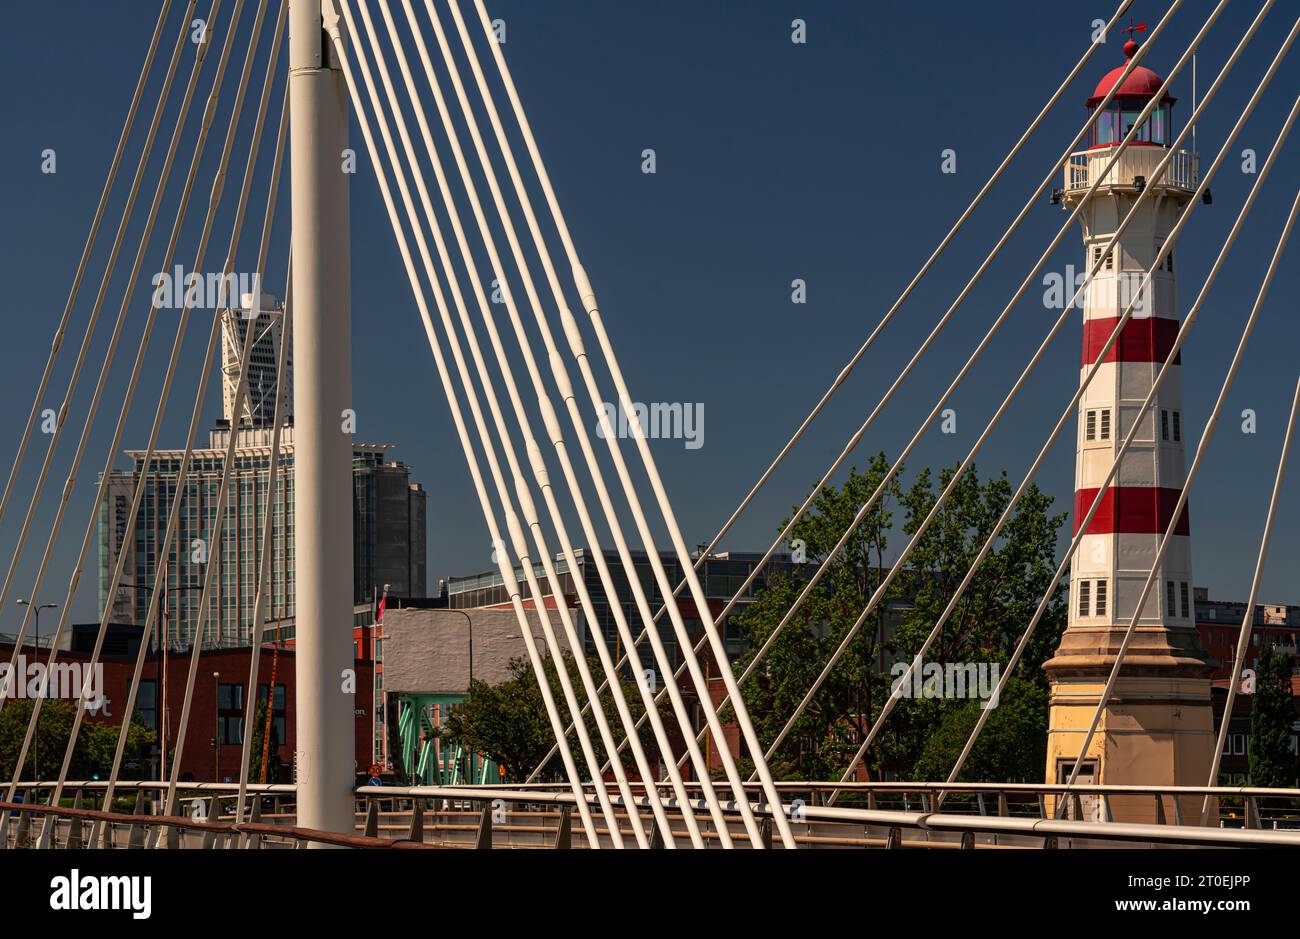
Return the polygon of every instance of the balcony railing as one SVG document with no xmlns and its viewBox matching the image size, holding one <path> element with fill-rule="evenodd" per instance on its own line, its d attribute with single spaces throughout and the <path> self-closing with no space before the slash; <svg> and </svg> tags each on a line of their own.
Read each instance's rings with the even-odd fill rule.
<svg viewBox="0 0 1300 939">
<path fill-rule="evenodd" d="M 1066 193 L 1089 188 L 1098 176 L 1105 172 L 1102 186 L 1134 187 L 1138 177 L 1143 177 L 1146 186 L 1158 186 L 1190 192 L 1196 189 L 1198 182 L 1198 155 L 1185 150 L 1171 152 L 1164 147 L 1129 146 L 1106 172 L 1115 150 L 1109 147 L 1077 152 L 1068 157 L 1064 171 L 1064 186 Z M 1169 161 L 1159 181 L 1154 178 L 1159 163 L 1170 155 Z"/>
</svg>

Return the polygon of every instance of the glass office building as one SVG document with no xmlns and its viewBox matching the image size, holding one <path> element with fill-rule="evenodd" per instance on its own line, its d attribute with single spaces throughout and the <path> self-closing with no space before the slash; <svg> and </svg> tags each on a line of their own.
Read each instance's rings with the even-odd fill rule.
<svg viewBox="0 0 1300 939">
<path fill-rule="evenodd" d="M 155 450 L 146 472 L 144 451 L 126 451 L 132 469 L 112 472 L 103 486 L 98 518 L 98 595 L 100 616 L 111 605 L 111 622 L 144 625 L 155 589 L 160 590 L 161 621 L 154 626 L 154 637 L 166 636 L 170 647 L 189 647 L 198 627 L 206 569 L 212 567 L 212 584 L 202 633 L 205 646 L 245 645 L 251 635 L 267 513 L 271 516 L 270 564 L 262 610 L 265 624 L 285 626 L 292 637 L 295 607 L 292 385 L 292 356 L 287 348 L 283 388 L 278 381 L 278 361 L 286 326 L 284 309 L 270 294 L 261 294 L 256 304 L 251 294 L 241 298 L 242 308 L 220 310 L 223 417 L 209 435 L 208 448 L 194 450 L 179 507 L 178 528 L 165 559 L 167 578 L 159 582 L 160 550 L 176 495 L 184 450 Z M 388 460 L 389 444 L 353 444 L 354 605 L 370 605 L 387 584 L 391 598 L 423 596 L 426 589 L 425 492 L 402 463 Z M 217 501 L 232 428 L 236 436 L 231 479 L 219 538 L 215 538 Z M 277 400 L 283 424 L 274 492 L 268 495 Z M 113 573 L 129 532 L 132 545 L 117 589 L 109 595 Z M 142 475 L 147 476 L 135 526 L 128 524 L 134 493 Z M 236 414 L 236 393 L 243 371 L 248 372 L 247 396 Z M 243 354 L 250 329 L 253 341 L 247 363 Z"/>
<path fill-rule="evenodd" d="M 270 487 L 271 427 L 242 427 L 237 432 L 234 466 L 219 539 L 215 539 L 216 507 L 230 431 L 223 420 L 210 435 L 209 448 L 194 450 L 180 505 L 178 529 L 165 559 L 167 574 L 160 603 L 164 613 L 160 629 L 172 647 L 189 647 L 197 628 L 206 568 L 214 567 L 203 640 L 206 646 L 246 644 L 251 632 Z M 353 451 L 354 497 L 354 601 L 367 604 L 388 583 L 390 597 L 424 596 L 426 568 L 425 491 L 410 479 L 410 467 L 387 459 L 388 445 L 355 444 Z M 110 580 L 126 537 L 133 493 L 144 470 L 144 451 L 127 451 L 133 468 L 110 474 L 100 506 L 98 528 L 100 614 L 110 604 L 112 622 L 144 624 L 158 577 L 160 553 L 176 491 L 183 450 L 154 451 L 122 578 L 114 595 L 109 597 Z M 269 501 L 272 528 L 269 575 L 263 609 L 264 623 L 273 624 L 294 617 L 293 427 L 283 428 L 274 493 Z"/>
</svg>

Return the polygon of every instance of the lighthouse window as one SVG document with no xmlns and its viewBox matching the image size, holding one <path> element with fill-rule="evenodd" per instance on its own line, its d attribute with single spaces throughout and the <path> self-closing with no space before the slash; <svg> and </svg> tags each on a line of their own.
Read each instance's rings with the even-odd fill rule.
<svg viewBox="0 0 1300 939">
<path fill-rule="evenodd" d="M 1165 267 L 1167 271 L 1172 273 L 1174 269 L 1173 249 L 1171 247 L 1165 259 Z"/>
<path fill-rule="evenodd" d="M 1111 413 L 1110 409 L 1102 409 L 1100 412 L 1100 434 L 1099 439 L 1105 441 L 1111 439 L 1110 432 Z"/>
<path fill-rule="evenodd" d="M 1162 440 L 1169 441 L 1169 411 L 1165 410 L 1161 410 L 1161 436 Z"/>
<path fill-rule="evenodd" d="M 1119 112 L 1112 108 L 1108 108 L 1099 114 L 1093 129 L 1092 137 L 1094 146 L 1101 146 L 1118 143 L 1120 139 L 1119 129 Z"/>
<path fill-rule="evenodd" d="M 1174 581 L 1168 580 L 1166 586 L 1167 611 L 1169 616 L 1177 616 L 1176 593 L 1176 586 Z"/>
<path fill-rule="evenodd" d="M 1137 101 L 1127 100 L 1122 102 L 1113 102 L 1098 115 L 1092 129 L 1091 146 L 1102 146 L 1116 144 L 1134 127 L 1143 110 Z M 1133 141 L 1167 146 L 1171 138 L 1172 126 L 1171 110 L 1167 102 L 1155 109 L 1134 135 Z"/>
<path fill-rule="evenodd" d="M 1182 613 L 1183 617 L 1190 617 L 1192 612 L 1190 607 L 1189 598 L 1189 586 L 1187 582 L 1181 582 L 1180 587 L 1180 593 Z"/>
<path fill-rule="evenodd" d="M 1107 612 L 1108 581 L 1100 579 L 1098 580 L 1080 580 L 1078 592 L 1078 613 L 1079 617 L 1096 616 L 1105 616 Z"/>
<path fill-rule="evenodd" d="M 1113 252 L 1107 252 L 1100 268 L 1104 270 L 1113 270 Z M 1102 247 L 1094 247 L 1093 256 L 1093 266 L 1097 265 L 1102 259 Z"/>
<path fill-rule="evenodd" d="M 1142 139 L 1158 144 L 1166 144 L 1168 140 L 1167 129 L 1169 110 L 1167 106 L 1161 106 L 1155 110 L 1149 119 L 1145 128 L 1145 135 Z"/>
<path fill-rule="evenodd" d="M 1174 411 L 1172 412 L 1173 432 L 1173 439 L 1176 443 L 1181 441 L 1181 419 L 1180 412 Z"/>
<path fill-rule="evenodd" d="M 1096 439 L 1096 418 L 1097 412 L 1093 410 L 1086 411 L 1086 419 L 1085 440 L 1092 441 Z"/>
</svg>

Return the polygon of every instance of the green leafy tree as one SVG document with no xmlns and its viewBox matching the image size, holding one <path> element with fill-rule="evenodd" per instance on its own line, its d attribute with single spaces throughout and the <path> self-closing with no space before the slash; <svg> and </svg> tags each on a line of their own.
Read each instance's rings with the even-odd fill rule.
<svg viewBox="0 0 1300 939">
<path fill-rule="evenodd" d="M 763 745 L 770 745 L 818 675 L 822 665 L 845 638 L 888 572 L 884 564 L 893 512 L 900 490 L 895 476 L 846 541 L 826 573 L 772 643 L 761 664 L 741 691 Z M 772 763 L 773 773 L 782 778 L 827 778 L 835 767 L 846 764 L 871 725 L 889 681 L 883 674 L 883 638 L 887 630 L 890 602 L 899 593 L 893 587 L 858 630 L 841 661 L 791 731 Z M 857 513 L 881 485 L 889 466 L 882 452 L 861 472 L 854 466 L 842 487 L 827 487 L 818 494 L 808 512 L 791 528 L 791 544 L 800 543 L 808 561 L 790 576 L 771 574 L 754 602 L 738 619 L 749 649 L 737 664 L 741 671 L 776 630 L 822 560 L 829 555 Z"/>
<path fill-rule="evenodd" d="M 876 592 L 882 592 L 876 605 L 773 759 L 773 771 L 784 778 L 825 779 L 842 774 L 886 703 L 899 663 L 910 663 L 943 612 L 1010 500 L 1011 489 L 1004 474 L 983 482 L 972 465 L 957 482 L 951 495 L 922 536 L 914 537 L 942 491 L 955 476 L 955 466 L 934 475 L 924 468 L 904 492 L 896 475 L 789 624 L 781 632 L 742 692 L 764 744 L 772 741 Z M 1052 499 L 1031 485 L 924 658 L 926 662 L 1005 664 L 1048 587 L 1056 566 L 1056 538 L 1065 516 L 1050 514 Z M 1057 587 L 1016 674 L 988 724 L 962 778 L 1040 778 L 1045 757 L 1046 681 L 1040 666 L 1053 653 L 1065 624 L 1064 587 Z M 852 468 L 843 486 L 826 488 L 792 531 L 792 539 L 804 539 L 810 561 L 791 576 L 772 576 L 738 621 L 750 648 L 739 664 L 744 667 L 774 632 L 819 563 L 847 530 L 856 512 L 880 486 L 889 464 L 882 452 L 861 472 Z M 889 772 L 905 778 L 946 778 L 968 733 L 978 716 L 978 702 L 967 699 L 901 698 L 867 754 L 866 771 L 872 779 Z M 902 533 L 915 543 L 905 567 L 883 592 L 894 511 L 902 508 Z"/>
<path fill-rule="evenodd" d="M 477 751 L 503 768 L 507 781 L 518 782 L 525 780 L 542 761 L 555 742 L 555 736 L 547 715 L 540 687 L 530 663 L 524 658 L 514 658 L 509 663 L 511 678 L 493 686 L 479 679 L 473 682 L 462 705 L 452 710 L 439 734 L 445 742 Z M 549 656 L 542 661 L 544 669 L 562 718 L 567 724 L 568 710 L 564 703 L 554 659 Z M 616 742 L 620 745 L 624 737 L 614 704 L 612 691 L 608 689 L 600 698 Z M 573 655 L 567 651 L 561 656 L 580 704 L 587 701 Z M 633 717 L 638 718 L 644 711 L 635 683 L 626 682 L 623 691 Z M 568 740 L 581 772 L 592 777 L 600 767 L 587 767 L 575 731 Z M 585 722 L 598 759 L 608 758 L 601 744 L 594 716 L 589 713 Z M 547 778 L 560 778 L 564 770 L 558 754 L 545 767 L 542 775 Z M 598 660 L 591 659 L 588 666 L 598 681 L 601 672 Z M 632 767 L 628 751 L 623 749 L 624 766 Z"/>
<path fill-rule="evenodd" d="M 1295 783 L 1297 772 L 1297 757 L 1291 748 L 1292 725 L 1296 718 L 1292 692 L 1293 658 L 1266 646 L 1259 657 L 1256 669 L 1256 681 L 1251 710 L 1251 730 L 1248 754 L 1250 784 L 1259 787 L 1290 787 Z"/>
<path fill-rule="evenodd" d="M 60 699 L 48 699 L 42 704 L 38 731 L 24 761 L 23 780 L 30 780 L 37 771 L 42 779 L 56 778 L 62 765 L 75 713 L 75 703 Z M 86 779 L 107 773 L 111 767 L 120 732 L 120 725 L 82 720 L 69 769 L 69 778 Z M 0 777 L 11 779 L 33 709 L 33 701 L 28 698 L 6 701 L 0 711 Z M 143 778 L 147 771 L 147 756 L 156 736 L 136 720 L 129 725 L 121 779 Z"/>
<path fill-rule="evenodd" d="M 1046 760 L 1048 712 L 1048 693 L 1039 683 L 1014 677 L 1008 680 L 1006 687 L 974 747 L 959 777 L 963 780 L 1022 782 L 1040 782 Z M 926 741 L 912 773 L 916 779 L 945 780 L 958 759 L 979 717 L 980 701 L 967 701 L 947 710 L 938 726 Z"/>
<path fill-rule="evenodd" d="M 79 771 L 72 769 L 76 775 L 69 778 L 105 778 L 111 769 L 120 734 L 120 725 L 109 723 L 83 723 L 80 748 L 84 752 L 85 767 Z M 148 729 L 136 714 L 128 726 L 122 767 L 119 778 L 126 779 L 144 779 L 150 775 L 149 755 L 157 738 L 155 733 Z"/>
</svg>

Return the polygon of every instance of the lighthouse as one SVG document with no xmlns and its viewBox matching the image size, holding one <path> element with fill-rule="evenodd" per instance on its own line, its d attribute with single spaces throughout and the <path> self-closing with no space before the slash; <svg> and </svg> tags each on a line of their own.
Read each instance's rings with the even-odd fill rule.
<svg viewBox="0 0 1300 939">
<path fill-rule="evenodd" d="M 1197 186 L 1195 153 L 1175 152 L 1160 180 L 1153 173 L 1174 140 L 1174 99 L 1165 93 L 1112 168 L 1105 169 L 1145 106 L 1160 93 L 1163 79 L 1148 68 L 1118 66 L 1103 78 L 1086 104 L 1095 113 L 1087 148 L 1068 159 L 1061 200 L 1068 209 L 1077 206 L 1100 174 L 1106 174 L 1080 214 L 1086 269 L 1098 268 L 1084 291 L 1080 382 L 1088 373 L 1131 300 L 1136 308 L 1079 402 L 1073 523 L 1075 535 L 1113 465 L 1118 450 L 1135 421 L 1139 428 L 1072 559 L 1067 627 L 1054 657 L 1044 664 L 1051 686 L 1046 781 L 1059 784 L 1069 777 L 1185 481 L 1190 426 L 1181 401 L 1181 360 L 1175 359 L 1149 411 L 1139 413 L 1180 329 L 1176 290 L 1177 250 L 1162 261 L 1146 291 L 1137 290 Z M 1214 743 L 1208 663 L 1195 627 L 1190 519 L 1184 510 L 1124 658 L 1118 681 L 1082 765 L 1076 782 L 1115 785 L 1205 785 Z M 1150 822 L 1158 818 L 1154 798 L 1147 796 L 1111 800 L 1113 820 Z M 1069 812 L 1100 821 L 1105 811 L 1097 799 L 1084 797 Z M 1199 816 L 1200 802 L 1188 798 L 1181 807 L 1166 799 L 1161 808 L 1171 820 L 1178 809 Z M 1143 192 L 1149 193 L 1112 249 L 1106 247 Z M 1130 60 L 1139 47 L 1132 27 L 1123 51 Z M 1102 108 L 1102 101 L 1123 78 L 1113 98 Z"/>
</svg>

